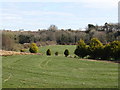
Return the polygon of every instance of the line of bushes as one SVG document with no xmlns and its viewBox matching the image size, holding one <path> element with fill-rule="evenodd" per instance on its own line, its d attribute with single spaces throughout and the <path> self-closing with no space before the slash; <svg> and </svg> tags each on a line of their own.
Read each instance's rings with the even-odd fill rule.
<svg viewBox="0 0 120 90">
<path fill-rule="evenodd" d="M 69 50 L 67 49 L 65 49 L 64 54 L 66 58 L 69 54 Z M 46 55 L 49 56 L 51 55 L 51 50 L 49 49 L 46 51 Z M 55 56 L 58 56 L 59 53 L 57 52 L 55 52 Z"/>
<path fill-rule="evenodd" d="M 29 50 L 31 53 L 37 53 L 38 51 L 38 45 L 37 47 L 36 43 L 31 43 Z M 69 54 L 69 50 L 67 48 L 64 52 L 65 57 L 67 57 Z M 47 57 L 48 56 L 51 56 L 51 50 L 49 48 L 46 52 Z M 25 49 L 22 49 L 19 51 L 24 52 L 25 52 Z M 58 56 L 58 52 L 55 52 L 55 56 Z"/>
<path fill-rule="evenodd" d="M 120 41 L 115 41 L 108 43 L 104 45 L 96 38 L 92 38 L 88 46 L 83 40 L 81 40 L 79 41 L 75 50 L 74 53 L 75 54 L 80 57 L 83 58 L 87 57 L 93 59 L 97 59 L 112 60 L 110 59 L 115 60 L 116 60 L 120 59 Z"/>
</svg>

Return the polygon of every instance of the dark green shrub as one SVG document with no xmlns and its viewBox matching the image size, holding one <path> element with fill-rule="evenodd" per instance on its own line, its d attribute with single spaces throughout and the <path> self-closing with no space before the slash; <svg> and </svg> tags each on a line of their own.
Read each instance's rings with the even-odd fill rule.
<svg viewBox="0 0 120 90">
<path fill-rule="evenodd" d="M 25 52 L 26 50 L 25 49 L 21 49 L 20 52 Z"/>
<path fill-rule="evenodd" d="M 50 56 L 51 54 L 51 50 L 49 48 L 46 52 L 46 55 Z"/>
<path fill-rule="evenodd" d="M 55 52 L 55 55 L 58 56 L 58 52 Z"/>
<path fill-rule="evenodd" d="M 74 52 L 74 54 L 76 54 L 78 56 L 83 58 L 83 57 L 87 56 L 88 52 L 87 48 L 88 48 L 86 44 L 85 44 L 83 40 L 80 40 L 78 43 L 77 47 Z"/>
<path fill-rule="evenodd" d="M 105 55 L 104 58 L 106 55 L 106 59 L 112 58 L 116 59 L 115 60 L 120 58 L 120 41 L 114 41 L 110 43 L 106 45 L 105 44 L 104 51 Z"/>
<path fill-rule="evenodd" d="M 92 38 L 90 44 L 89 45 L 89 49 L 88 47 L 90 57 L 94 59 L 98 59 L 102 57 L 103 49 L 103 44 L 96 38 Z"/>
<path fill-rule="evenodd" d="M 65 57 L 67 57 L 69 54 L 69 50 L 67 48 L 64 52 Z"/>
<path fill-rule="evenodd" d="M 110 43 L 111 48 L 111 52 L 112 54 L 111 53 L 112 58 L 117 59 L 119 59 L 120 57 L 120 41 L 114 41 Z"/>
<path fill-rule="evenodd" d="M 109 43 L 105 45 L 104 44 L 102 52 L 101 55 L 102 53 L 102 58 L 101 59 L 107 60 L 111 58 L 111 51 L 110 50 L 111 48 Z"/>
<path fill-rule="evenodd" d="M 35 43 L 31 43 L 29 51 L 32 53 L 37 53 L 38 52 L 38 48 L 36 44 Z"/>
</svg>

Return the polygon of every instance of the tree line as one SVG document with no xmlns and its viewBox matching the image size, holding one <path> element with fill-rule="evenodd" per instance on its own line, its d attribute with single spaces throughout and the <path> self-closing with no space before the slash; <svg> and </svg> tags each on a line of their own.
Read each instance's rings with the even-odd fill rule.
<svg viewBox="0 0 120 90">
<path fill-rule="evenodd" d="M 96 38 L 93 38 L 90 40 L 90 44 L 88 45 L 82 40 L 78 41 L 78 43 L 74 53 L 78 56 L 82 58 L 88 58 L 95 59 L 110 60 L 116 60 L 120 59 L 120 41 L 113 41 L 104 45 Z"/>
<path fill-rule="evenodd" d="M 85 31 L 78 30 L 66 29 L 58 29 L 58 27 L 54 25 L 52 25 L 47 29 L 41 29 L 43 30 L 38 29 L 38 31 L 20 31 L 22 30 L 18 31 L 4 30 L 2 32 L 2 49 L 7 50 L 15 50 L 13 51 L 19 50 L 23 48 L 28 48 L 30 47 L 30 43 L 35 43 L 38 45 L 36 46 L 53 45 L 57 44 L 62 45 L 76 45 L 78 40 L 83 39 L 86 44 L 90 44 L 90 40 L 93 38 L 98 38 L 103 44 L 107 44 L 108 43 L 116 40 L 120 41 L 120 25 L 118 24 L 110 24 L 106 23 L 102 26 L 101 26 L 90 24 L 89 23 Z"/>
</svg>

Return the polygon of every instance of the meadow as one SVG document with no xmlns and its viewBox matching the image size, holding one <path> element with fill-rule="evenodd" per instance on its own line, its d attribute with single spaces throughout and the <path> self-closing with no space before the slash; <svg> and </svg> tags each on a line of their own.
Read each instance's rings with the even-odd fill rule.
<svg viewBox="0 0 120 90">
<path fill-rule="evenodd" d="M 58 52 L 60 56 L 63 56 L 65 49 L 68 49 L 71 56 L 74 56 L 74 50 L 76 49 L 76 45 L 54 45 L 56 46 L 52 45 L 50 46 L 51 45 L 47 46 L 43 46 L 39 48 L 39 52 L 45 55 L 46 55 L 46 52 L 49 48 L 51 51 L 52 55 L 54 55 L 56 51 L 57 52 Z"/>
<path fill-rule="evenodd" d="M 118 88 L 118 64 L 116 63 L 112 63 L 107 61 L 103 61 L 87 60 L 77 58 L 73 58 L 74 56 L 74 54 L 73 54 L 76 47 L 75 45 L 63 45 L 65 46 L 59 45 L 55 45 L 57 46 L 48 46 L 40 47 L 39 50 L 40 53 L 43 53 L 43 55 L 23 55 L 3 56 L 2 59 L 2 71 L 3 75 L 2 80 L 2 84 L 3 88 Z M 72 58 L 70 57 L 65 57 L 63 54 L 63 53 L 65 49 L 69 49 L 70 53 L 71 56 L 73 56 Z M 51 49 L 52 55 L 50 56 L 46 56 L 45 54 L 47 50 L 47 49 Z M 59 53 L 58 57 L 57 55 L 56 57 L 54 54 L 57 50 Z"/>
</svg>

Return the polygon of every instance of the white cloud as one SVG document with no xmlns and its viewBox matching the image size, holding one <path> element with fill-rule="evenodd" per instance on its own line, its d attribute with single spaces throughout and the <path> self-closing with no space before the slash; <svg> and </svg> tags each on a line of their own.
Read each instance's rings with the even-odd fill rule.
<svg viewBox="0 0 120 90">
<path fill-rule="evenodd" d="M 22 21 L 22 17 L 20 15 L 7 13 L 0 13 L 0 18 L 1 16 L 2 20 L 16 20 L 16 21 L 21 19 Z"/>
<path fill-rule="evenodd" d="M 105 2 L 116 2 L 117 1 L 118 2 L 120 0 L 1 0 L 1 2 L 84 2 L 91 3 L 96 2 L 94 3 L 98 2 L 96 3 Z"/>
<path fill-rule="evenodd" d="M 2 17 L 3 23 L 7 25 L 6 23 L 11 24 L 13 23 L 11 22 L 15 22 L 12 24 L 16 24 L 13 26 L 17 25 L 15 26 L 24 25 L 20 23 L 24 23 L 25 27 L 28 28 L 25 26 L 30 26 L 29 28 L 37 27 L 42 26 L 47 26 L 52 23 L 55 24 L 57 23 L 57 25 L 63 24 L 63 26 L 67 24 L 72 25 L 71 23 L 74 22 L 74 25 L 78 25 L 80 23 L 81 26 L 82 24 L 82 23 L 86 25 L 89 23 L 99 23 L 104 24 L 104 22 L 112 20 L 114 21 L 117 18 L 115 17 L 110 18 L 106 17 L 101 17 L 99 18 L 95 17 L 95 18 L 93 17 L 89 18 L 89 15 L 83 18 L 77 18 L 77 16 L 74 16 L 74 13 L 54 11 L 36 11 L 35 9 L 33 12 L 31 8 L 31 11 L 22 10 L 22 11 L 18 9 L 17 10 L 17 6 L 13 4 L 10 4 L 10 8 L 6 8 L 0 9 L 0 10 L 5 11 L 0 14 L 0 17 Z M 77 4 L 75 5 L 71 5 L 70 7 L 75 7 L 77 8 L 76 5 L 78 6 L 80 7 L 81 3 L 84 7 L 91 8 L 100 8 L 100 9 L 102 8 L 103 10 L 107 8 L 108 9 L 115 8 L 115 9 L 117 8 L 118 0 L 52 0 L 49 2 L 78 2 L 74 4 Z M 35 0 L 32 2 L 48 2 L 49 0 L 45 1 L 47 0 L 41 0 L 43 1 L 39 0 L 40 1 Z M 43 16 L 47 16 L 47 18 L 43 18 Z M 20 2 L 22 2 L 22 0 L 17 0 Z M 30 18 L 26 16 L 28 16 L 33 16 Z M 53 17 L 54 16 L 52 15 L 57 16 L 55 17 Z M 57 17 L 58 16 L 60 16 L 60 18 Z M 8 2 L 8 1 L 9 0 L 5 1 Z M 28 4 L 30 2 L 29 0 Z M 97 15 L 97 10 L 96 13 Z M 10 0 L 12 1 L 14 0 Z M 53 16 L 51 17 L 49 16 Z M 27 0 L 26 1 L 27 3 Z M 18 24 L 19 23 L 21 24 Z"/>
<path fill-rule="evenodd" d="M 93 3 L 102 3 L 100 2 L 104 3 L 102 2 L 107 3 L 105 2 L 109 3 L 118 2 L 120 0 L 77 0 L 80 2 L 91 3 L 95 2 Z"/>
<path fill-rule="evenodd" d="M 118 6 L 118 0 L 92 0 L 86 1 L 86 0 L 82 2 L 85 4 L 85 7 L 92 8 L 117 8 Z"/>
<path fill-rule="evenodd" d="M 85 7 L 90 8 L 103 8 L 101 9 L 108 8 L 117 8 L 118 6 L 118 4 L 119 0 L 71 0 L 68 2 L 76 2 L 76 6 L 80 6 L 78 5 L 81 4 Z M 72 7 L 71 5 L 70 7 Z"/>
<path fill-rule="evenodd" d="M 39 16 L 46 15 L 51 15 L 64 16 L 75 16 L 71 13 L 63 12 L 51 11 L 22 11 L 22 14 L 25 15 L 36 15 L 34 16 L 39 15 Z"/>
</svg>

